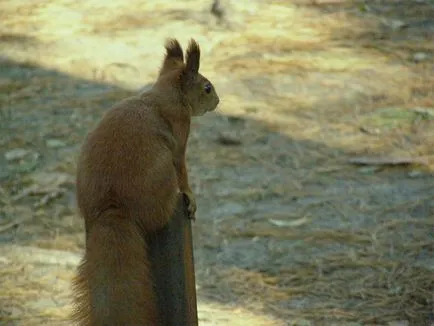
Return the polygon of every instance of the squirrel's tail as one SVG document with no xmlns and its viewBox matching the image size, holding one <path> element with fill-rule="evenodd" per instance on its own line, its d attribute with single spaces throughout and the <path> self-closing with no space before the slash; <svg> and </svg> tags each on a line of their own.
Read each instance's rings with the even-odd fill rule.
<svg viewBox="0 0 434 326">
<path fill-rule="evenodd" d="M 100 216 L 87 231 L 86 252 L 77 270 L 77 275 L 73 282 L 74 302 L 74 311 L 71 319 L 79 325 L 105 326 L 112 325 L 158 325 L 155 297 L 150 267 L 150 263 L 145 240 L 134 222 L 117 213 L 107 212 Z"/>
</svg>

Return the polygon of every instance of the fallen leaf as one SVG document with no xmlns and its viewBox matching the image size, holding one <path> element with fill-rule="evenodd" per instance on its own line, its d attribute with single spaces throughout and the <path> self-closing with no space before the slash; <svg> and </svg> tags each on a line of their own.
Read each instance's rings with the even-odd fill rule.
<svg viewBox="0 0 434 326">
<path fill-rule="evenodd" d="M 36 172 L 38 173 L 33 173 L 31 176 L 33 183 L 37 184 L 42 187 L 45 187 L 49 186 L 54 187 L 58 187 L 65 184 L 72 183 L 74 182 L 74 179 L 72 175 L 67 173 L 59 172 Z"/>
<path fill-rule="evenodd" d="M 309 219 L 305 217 L 302 218 L 294 220 L 286 221 L 283 220 L 269 219 L 269 222 L 274 225 L 280 227 L 295 227 L 300 226 L 309 222 Z"/>
</svg>

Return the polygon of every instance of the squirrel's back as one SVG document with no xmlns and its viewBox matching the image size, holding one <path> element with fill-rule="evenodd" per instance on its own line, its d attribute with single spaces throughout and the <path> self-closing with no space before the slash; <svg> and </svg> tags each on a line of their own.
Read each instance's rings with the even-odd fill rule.
<svg viewBox="0 0 434 326">
<path fill-rule="evenodd" d="M 163 203 L 173 203 L 177 194 L 176 176 L 173 170 L 172 153 L 174 142 L 170 133 L 170 127 L 159 115 L 155 107 L 138 97 L 131 97 L 121 102 L 106 114 L 96 128 L 89 135 L 82 149 L 82 154 L 79 159 L 77 178 L 77 198 L 79 209 L 86 222 L 90 223 L 95 216 L 94 212 L 100 212 L 108 208 L 122 209 L 122 213 L 133 219 L 140 217 L 135 214 L 152 216 L 156 223 L 161 220 L 165 220 L 163 216 L 171 212 L 162 211 Z M 149 224 L 154 229 L 158 225 Z M 160 197 L 160 202 L 154 199 Z"/>
</svg>

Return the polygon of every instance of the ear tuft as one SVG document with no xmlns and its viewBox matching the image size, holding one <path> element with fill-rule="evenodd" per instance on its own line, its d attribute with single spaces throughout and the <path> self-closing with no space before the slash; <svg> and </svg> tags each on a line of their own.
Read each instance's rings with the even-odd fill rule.
<svg viewBox="0 0 434 326">
<path fill-rule="evenodd" d="M 186 57 L 186 72 L 189 74 L 197 74 L 199 70 L 200 64 L 200 48 L 197 42 L 193 39 L 191 39 L 187 50 Z"/>
<path fill-rule="evenodd" d="M 183 51 L 181 45 L 176 39 L 170 38 L 166 40 L 166 42 L 165 47 L 167 52 L 166 54 L 166 58 L 178 60 L 182 62 L 184 61 Z"/>
<path fill-rule="evenodd" d="M 180 44 L 176 39 L 170 38 L 168 39 L 167 39 L 165 44 L 166 54 L 163 63 L 162 67 L 160 70 L 160 76 L 164 73 L 174 69 L 182 66 L 184 62 L 184 57 L 182 48 Z"/>
</svg>

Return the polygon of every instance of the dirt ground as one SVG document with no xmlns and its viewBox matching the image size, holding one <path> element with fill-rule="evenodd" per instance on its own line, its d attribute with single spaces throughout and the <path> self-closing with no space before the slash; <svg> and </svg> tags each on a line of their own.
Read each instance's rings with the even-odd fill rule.
<svg viewBox="0 0 434 326">
<path fill-rule="evenodd" d="M 70 308 L 70 281 L 84 246 L 83 222 L 77 217 L 74 196 L 75 161 L 84 136 L 114 102 L 152 84 L 161 65 L 165 37 L 177 37 L 183 45 L 193 36 L 202 47 L 201 72 L 213 81 L 222 101 L 216 112 L 194 120 L 188 154 L 190 178 L 198 200 L 198 221 L 193 225 L 200 325 L 434 325 L 434 260 L 434 2 L 430 0 L 373 0 L 223 1 L 224 15 L 219 19 L 210 12 L 211 1 L 123 1 L 13 0 L 0 2 L 0 325 L 65 325 Z"/>
</svg>

